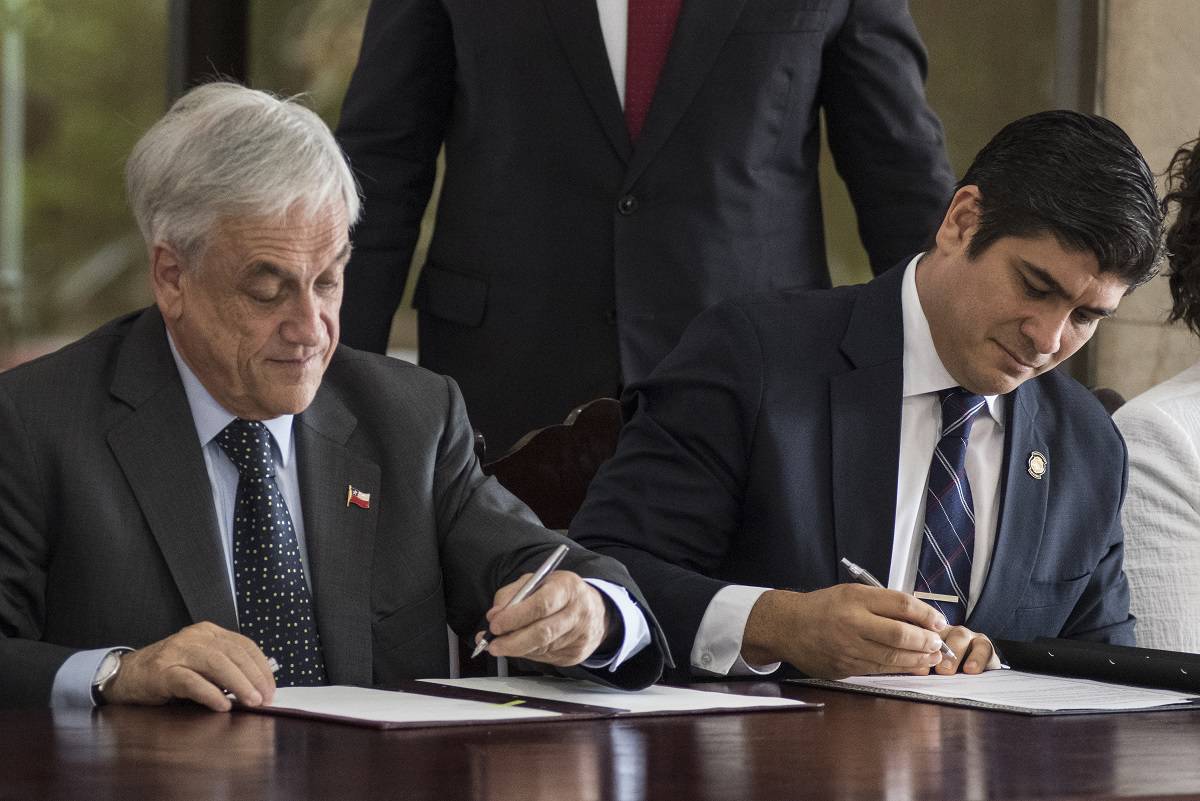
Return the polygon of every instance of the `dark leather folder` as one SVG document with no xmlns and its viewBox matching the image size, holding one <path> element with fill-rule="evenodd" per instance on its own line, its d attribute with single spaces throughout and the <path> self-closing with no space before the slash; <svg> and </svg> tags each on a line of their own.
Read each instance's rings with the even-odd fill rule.
<svg viewBox="0 0 1200 801">
<path fill-rule="evenodd" d="M 1074 640 L 1039 638 L 1029 643 L 1001 639 L 994 642 L 1002 662 L 1014 669 L 1038 673 L 1086 678 L 1116 683 L 1182 691 L 1200 694 L 1200 654 L 1185 653 Z"/>
</svg>

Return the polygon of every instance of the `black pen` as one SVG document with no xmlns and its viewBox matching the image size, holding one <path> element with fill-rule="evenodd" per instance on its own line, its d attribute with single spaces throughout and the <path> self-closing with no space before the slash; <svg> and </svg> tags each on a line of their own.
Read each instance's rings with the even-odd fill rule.
<svg viewBox="0 0 1200 801">
<path fill-rule="evenodd" d="M 561 562 L 569 550 L 567 545 L 559 545 L 547 558 L 528 581 L 523 585 L 504 607 L 505 609 L 521 602 L 538 589 L 545 579 Z M 470 657 L 475 658 L 487 648 L 491 641 L 491 635 L 489 629 L 484 629 L 482 637 Z"/>
<path fill-rule="evenodd" d="M 846 568 L 853 578 L 860 583 L 877 588 L 886 589 L 883 584 L 868 571 L 852 562 L 846 558 L 842 558 L 841 562 Z M 942 655 L 950 659 L 956 659 L 957 657 L 943 639 L 940 649 Z"/>
</svg>

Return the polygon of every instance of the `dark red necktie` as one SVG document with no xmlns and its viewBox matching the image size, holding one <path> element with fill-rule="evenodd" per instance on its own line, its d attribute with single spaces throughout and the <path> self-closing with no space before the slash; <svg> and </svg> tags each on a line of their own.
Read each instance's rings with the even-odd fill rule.
<svg viewBox="0 0 1200 801">
<path fill-rule="evenodd" d="M 631 141 L 637 140 L 652 100 L 661 71 L 665 62 L 683 0 L 628 0 L 627 60 L 626 65 L 625 117 Z"/>
</svg>

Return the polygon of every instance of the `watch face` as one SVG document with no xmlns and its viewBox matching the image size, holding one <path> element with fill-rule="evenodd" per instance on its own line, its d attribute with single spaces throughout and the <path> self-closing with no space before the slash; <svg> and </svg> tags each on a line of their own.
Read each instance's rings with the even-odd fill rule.
<svg viewBox="0 0 1200 801">
<path fill-rule="evenodd" d="M 104 657 L 96 674 L 95 684 L 98 688 L 102 686 L 116 674 L 120 664 L 120 657 L 118 652 L 111 652 Z"/>
<path fill-rule="evenodd" d="M 107 685 L 117 673 L 120 667 L 122 652 L 110 652 L 105 656 L 96 672 L 91 689 L 92 702 L 97 705 L 103 705 L 105 701 L 103 693 Z"/>
</svg>

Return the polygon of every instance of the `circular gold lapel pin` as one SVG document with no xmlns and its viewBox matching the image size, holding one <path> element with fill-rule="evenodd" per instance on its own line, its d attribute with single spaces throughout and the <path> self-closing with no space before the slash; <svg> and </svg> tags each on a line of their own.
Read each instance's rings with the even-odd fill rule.
<svg viewBox="0 0 1200 801">
<path fill-rule="evenodd" d="M 1047 470 L 1047 460 L 1044 454 L 1035 450 L 1030 453 L 1027 463 L 1027 472 L 1033 478 L 1039 480 L 1043 478 Z"/>
</svg>

